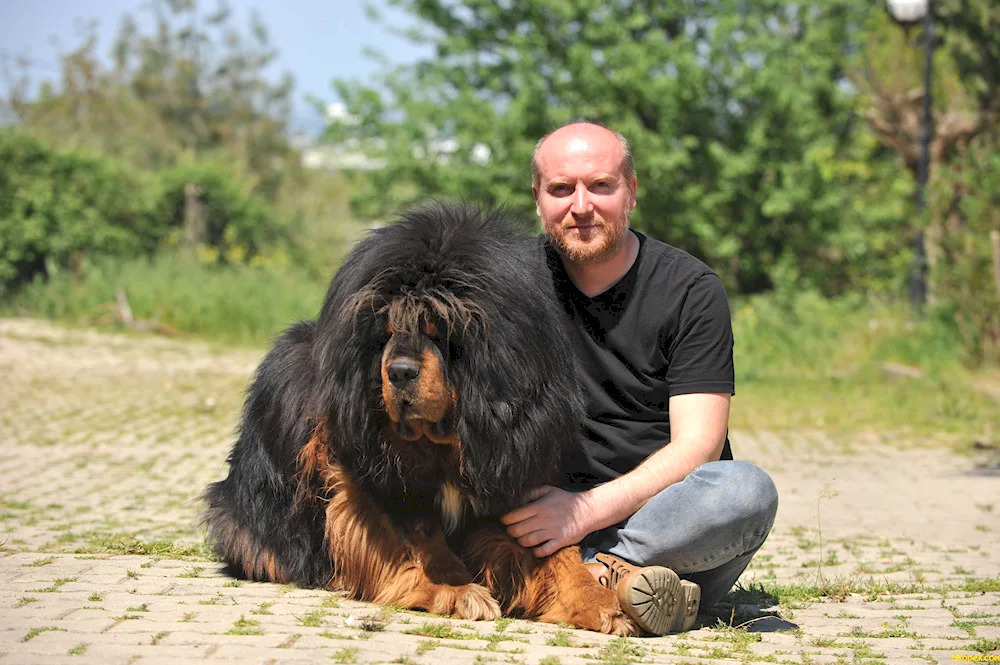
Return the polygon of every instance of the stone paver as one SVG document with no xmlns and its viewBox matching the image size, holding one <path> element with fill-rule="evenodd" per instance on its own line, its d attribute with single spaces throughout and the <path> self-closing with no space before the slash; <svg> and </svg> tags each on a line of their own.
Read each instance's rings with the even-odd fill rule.
<svg viewBox="0 0 1000 665">
<path fill-rule="evenodd" d="M 996 455 L 961 456 L 936 443 L 886 441 L 875 435 L 843 441 L 819 433 L 732 432 L 735 453 L 768 469 L 778 484 L 781 502 L 774 530 L 728 604 L 701 618 L 702 628 L 682 635 L 624 640 L 522 620 L 473 623 L 358 603 L 331 592 L 232 580 L 209 558 L 197 520 L 199 494 L 208 482 L 222 477 L 243 390 L 261 352 L 218 349 L 199 343 L 63 329 L 35 320 L 0 319 L 0 663 L 310 663 L 516 663 L 739 662 L 824 663 L 1000 660 L 1000 466 Z"/>
</svg>

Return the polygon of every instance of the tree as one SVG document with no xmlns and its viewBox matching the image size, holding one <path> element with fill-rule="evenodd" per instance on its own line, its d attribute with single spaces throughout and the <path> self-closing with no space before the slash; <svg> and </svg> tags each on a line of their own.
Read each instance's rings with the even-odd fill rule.
<svg viewBox="0 0 1000 665">
<path fill-rule="evenodd" d="M 688 0 L 666 4 L 641 0 L 527 0 L 519 3 L 484 0 L 394 0 L 420 22 L 409 36 L 435 46 L 435 57 L 387 72 L 379 88 L 338 80 L 336 89 L 359 122 L 330 127 L 329 140 L 354 139 L 387 165 L 372 174 L 354 201 L 356 213 L 376 218 L 430 194 L 502 202 L 528 219 L 533 214 L 528 165 L 536 139 L 561 124 L 577 119 L 596 120 L 624 133 L 632 142 L 639 182 L 640 205 L 634 218 L 636 226 L 703 257 L 741 292 L 755 292 L 783 283 L 840 291 L 861 279 L 885 285 L 889 268 L 874 276 L 869 268 L 872 249 L 863 240 L 871 229 L 886 234 L 902 217 L 903 204 L 873 192 L 871 182 L 886 177 L 894 183 L 885 152 L 868 139 L 854 112 L 859 99 L 846 79 L 847 62 L 860 50 L 859 34 L 871 4 L 860 0 L 803 3 Z"/>
<path fill-rule="evenodd" d="M 97 54 L 93 26 L 81 45 L 62 58 L 62 74 L 59 86 L 45 86 L 37 97 L 28 96 L 25 75 L 14 81 L 5 104 L 14 121 L 64 147 L 86 147 L 129 160 L 139 167 L 153 170 L 176 165 L 184 153 L 188 159 L 220 159 L 235 164 L 254 183 L 256 193 L 273 199 L 288 169 L 297 166 L 298 155 L 288 144 L 287 128 L 293 79 L 287 74 L 273 83 L 266 72 L 277 57 L 259 16 L 252 14 L 248 36 L 232 26 L 233 15 L 223 3 L 215 12 L 204 14 L 195 0 L 156 0 L 145 9 L 154 15 L 154 29 L 147 35 L 131 15 L 123 17 L 112 51 L 113 67 L 104 66 Z"/>
<path fill-rule="evenodd" d="M 913 218 L 906 231 L 924 226 L 929 271 L 928 301 L 954 322 L 970 361 L 1000 361 L 1000 295 L 992 277 L 989 232 L 1000 231 L 1000 217 L 994 212 L 998 206 L 996 171 L 1000 158 L 997 120 L 1000 109 L 1000 9 L 988 0 L 937 0 L 934 6 L 937 39 L 933 57 L 932 103 L 932 139 L 929 144 L 928 214 L 924 220 Z M 924 97 L 922 29 L 904 31 L 891 24 L 885 12 L 874 12 L 866 26 L 865 48 L 855 80 L 867 103 L 864 114 L 879 140 L 898 154 L 900 163 L 916 178 Z"/>
</svg>

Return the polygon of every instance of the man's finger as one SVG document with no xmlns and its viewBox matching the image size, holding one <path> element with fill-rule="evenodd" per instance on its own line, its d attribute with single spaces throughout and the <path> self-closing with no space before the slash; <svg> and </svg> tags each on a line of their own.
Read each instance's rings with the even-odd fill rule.
<svg viewBox="0 0 1000 665">
<path fill-rule="evenodd" d="M 506 525 L 516 524 L 535 515 L 536 509 L 531 507 L 530 505 L 523 506 L 501 516 L 501 522 Z"/>
<path fill-rule="evenodd" d="M 530 502 L 536 500 L 552 491 L 553 487 L 547 485 L 543 485 L 532 489 L 529 491 L 527 500 Z"/>
<path fill-rule="evenodd" d="M 511 525 L 506 528 L 507 534 L 513 538 L 517 539 L 534 531 L 535 528 L 530 521 L 525 520 L 525 521 L 518 522 Z"/>
<path fill-rule="evenodd" d="M 549 540 L 533 550 L 533 554 L 538 558 L 543 558 L 553 554 L 561 548 L 555 540 Z"/>
<path fill-rule="evenodd" d="M 546 541 L 546 537 L 539 531 L 533 531 L 518 538 L 517 541 L 522 547 L 528 548 L 532 548 Z"/>
</svg>

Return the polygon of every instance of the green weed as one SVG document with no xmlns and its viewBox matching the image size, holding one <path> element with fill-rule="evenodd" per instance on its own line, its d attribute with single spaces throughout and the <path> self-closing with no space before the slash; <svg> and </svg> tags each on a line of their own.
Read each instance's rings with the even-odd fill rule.
<svg viewBox="0 0 1000 665">
<path fill-rule="evenodd" d="M 27 634 L 22 638 L 22 642 L 27 642 L 35 638 L 40 634 L 45 632 L 56 631 L 65 632 L 65 629 L 56 627 L 47 626 L 45 627 L 33 628 L 29 630 Z"/>
<path fill-rule="evenodd" d="M 242 614 L 240 617 L 226 633 L 229 635 L 262 635 L 263 633 L 259 626 L 260 626 L 259 622 L 251 619 L 246 619 Z"/>
</svg>

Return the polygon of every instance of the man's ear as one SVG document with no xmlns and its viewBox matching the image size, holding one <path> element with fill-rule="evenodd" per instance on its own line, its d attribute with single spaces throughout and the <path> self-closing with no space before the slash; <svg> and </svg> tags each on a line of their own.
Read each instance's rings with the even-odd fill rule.
<svg viewBox="0 0 1000 665">
<path fill-rule="evenodd" d="M 631 196 L 631 209 L 635 209 L 637 201 L 636 195 L 637 189 L 637 176 L 633 176 L 630 183 L 629 187 Z"/>
<path fill-rule="evenodd" d="M 538 187 L 532 185 L 532 196 L 536 203 L 536 214 L 540 219 L 542 215 L 538 201 L 538 196 L 539 192 Z"/>
</svg>

